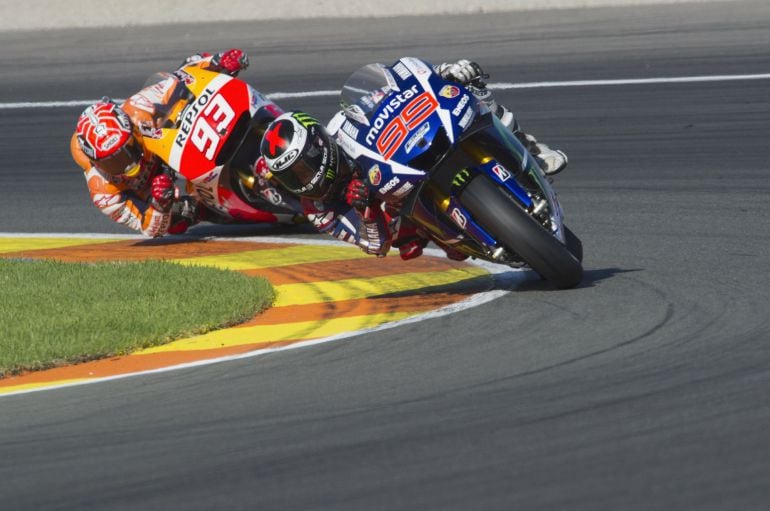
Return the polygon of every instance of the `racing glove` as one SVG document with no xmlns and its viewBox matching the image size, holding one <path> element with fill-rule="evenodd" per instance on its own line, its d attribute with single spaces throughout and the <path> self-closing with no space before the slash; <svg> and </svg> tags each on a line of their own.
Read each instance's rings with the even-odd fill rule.
<svg viewBox="0 0 770 511">
<path fill-rule="evenodd" d="M 371 201 L 370 198 L 369 190 L 366 184 L 362 179 L 354 178 L 348 183 L 345 194 L 345 201 L 354 208 L 360 211 L 364 211 L 369 206 Z"/>
<path fill-rule="evenodd" d="M 175 190 L 173 180 L 168 174 L 163 173 L 155 176 L 152 181 L 151 186 L 151 192 L 154 208 L 160 211 L 167 212 L 170 210 L 175 194 Z"/>
<path fill-rule="evenodd" d="M 442 63 L 437 68 L 438 73 L 442 78 L 456 82 L 462 85 L 473 85 L 477 87 L 482 88 L 486 86 L 482 80 L 490 76 L 485 74 L 481 68 L 477 63 L 462 58 L 455 63 Z"/>
<path fill-rule="evenodd" d="M 242 50 L 233 48 L 225 51 L 214 54 L 210 61 L 210 65 L 212 69 L 226 73 L 233 77 L 237 76 L 240 71 L 247 68 L 249 63 L 247 54 Z"/>
</svg>

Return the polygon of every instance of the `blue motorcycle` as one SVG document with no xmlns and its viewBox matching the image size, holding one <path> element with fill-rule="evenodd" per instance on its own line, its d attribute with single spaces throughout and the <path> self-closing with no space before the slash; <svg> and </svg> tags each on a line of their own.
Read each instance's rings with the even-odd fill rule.
<svg viewBox="0 0 770 511">
<path fill-rule="evenodd" d="M 470 89 L 442 79 L 427 62 L 413 58 L 402 58 L 391 66 L 372 64 L 355 71 L 342 88 L 342 103 L 345 116 L 337 135 L 338 144 L 364 169 L 364 177 L 375 198 L 398 210 L 401 216 L 415 224 L 423 236 L 472 257 L 515 267 L 529 266 L 557 288 L 571 288 L 580 283 L 582 276 L 582 243 L 564 224 L 562 210 L 554 190 L 535 160 L 518 140 Z"/>
</svg>

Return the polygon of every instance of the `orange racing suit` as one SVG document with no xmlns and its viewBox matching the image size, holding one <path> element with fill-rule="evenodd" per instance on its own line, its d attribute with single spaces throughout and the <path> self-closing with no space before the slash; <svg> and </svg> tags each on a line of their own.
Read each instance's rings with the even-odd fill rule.
<svg viewBox="0 0 770 511">
<path fill-rule="evenodd" d="M 156 155 L 147 150 L 143 138 L 159 130 L 168 117 L 170 104 L 178 99 L 172 97 L 173 88 L 168 87 L 167 81 L 161 79 L 169 76 L 162 74 L 157 75 L 161 80 L 144 88 L 126 100 L 120 107 L 131 119 L 133 126 L 133 135 L 143 148 L 140 173 L 133 177 L 107 175 L 95 167 L 80 147 L 76 133 L 72 135 L 70 147 L 73 159 L 83 170 L 92 201 L 104 213 L 117 222 L 151 237 L 158 237 L 168 233 L 177 234 L 183 232 L 191 225 L 200 220 L 205 209 L 194 197 L 177 198 L 175 206 L 169 212 L 158 209 L 152 200 L 151 191 L 152 178 L 168 169 L 166 164 Z M 227 72 L 211 65 L 212 56 L 204 54 L 190 56 L 178 71 L 193 66 L 216 71 Z"/>
</svg>

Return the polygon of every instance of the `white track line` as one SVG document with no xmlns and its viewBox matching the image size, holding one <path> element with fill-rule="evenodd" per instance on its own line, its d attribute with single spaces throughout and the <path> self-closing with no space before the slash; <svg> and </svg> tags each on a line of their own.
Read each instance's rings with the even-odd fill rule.
<svg viewBox="0 0 770 511">
<path fill-rule="evenodd" d="M 512 83 L 501 82 L 488 84 L 488 88 L 496 90 L 523 89 L 561 87 L 574 87 L 631 85 L 714 82 L 752 80 L 759 80 L 770 79 L 770 73 L 763 74 L 723 75 L 674 77 L 665 77 L 638 79 L 592 80 L 548 82 Z M 87 100 L 57 101 L 0 103 L 0 110 L 19 109 L 76 107 L 92 105 L 97 99 Z M 338 96 L 339 90 L 320 90 L 318 91 L 292 92 L 278 92 L 267 94 L 269 98 L 276 100 L 315 97 Z M 123 99 L 115 99 L 120 103 Z"/>
<path fill-rule="evenodd" d="M 635 85 L 658 84 L 685 83 L 717 82 L 728 81 L 757 80 L 770 79 L 770 73 L 765 74 L 723 75 L 658 78 L 602 80 L 569 81 L 555 82 L 509 83 L 497 83 L 488 85 L 488 88 L 502 90 L 515 89 L 562 87 L 610 86 L 617 85 Z"/>
<path fill-rule="evenodd" d="M 478 293 L 462 301 L 426 313 L 364 329 L 358 330 L 323 338 L 299 342 L 284 346 L 260 349 L 243 354 L 227 356 L 176 365 L 167 367 L 57 385 L 52 385 L 4 393 L 0 392 L 0 400 L 4 397 L 117 380 L 150 374 L 154 374 L 255 357 L 272 353 L 297 349 L 331 342 L 359 335 L 390 329 L 403 325 L 440 317 L 482 305 L 508 293 L 519 284 L 531 278 L 531 272 L 502 266 L 480 261 L 468 261 L 487 270 L 492 274 L 499 276 L 497 282 L 504 288 Z M 309 245 L 336 245 L 345 246 L 349 244 L 333 240 L 315 240 L 284 237 L 256 237 L 234 238 L 218 237 L 214 239 L 237 241 L 284 242 Z M 101 234 L 60 234 L 0 233 L 0 237 L 22 238 L 29 237 L 69 237 L 101 239 L 106 238 L 126 238 L 149 239 L 139 235 L 116 236 Z M 425 254 L 444 258 L 444 252 L 438 249 L 426 249 Z"/>
</svg>

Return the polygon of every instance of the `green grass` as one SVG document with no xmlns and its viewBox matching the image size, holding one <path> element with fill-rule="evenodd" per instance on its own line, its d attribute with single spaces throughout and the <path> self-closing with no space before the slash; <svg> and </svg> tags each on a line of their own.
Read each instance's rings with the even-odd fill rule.
<svg viewBox="0 0 770 511">
<path fill-rule="evenodd" d="M 271 304 L 274 298 L 273 289 L 265 279 L 247 277 L 239 273 L 207 267 L 191 267 L 160 261 L 84 264 L 49 261 L 0 260 L 0 377 L 24 370 L 33 370 L 121 354 L 243 322 Z"/>
</svg>

